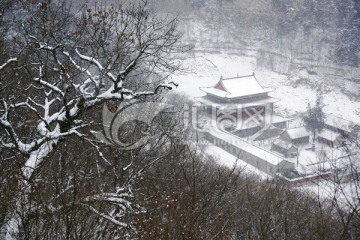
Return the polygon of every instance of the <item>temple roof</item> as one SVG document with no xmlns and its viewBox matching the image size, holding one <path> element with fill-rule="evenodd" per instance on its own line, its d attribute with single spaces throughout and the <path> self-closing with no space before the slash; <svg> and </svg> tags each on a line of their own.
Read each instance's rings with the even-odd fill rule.
<svg viewBox="0 0 360 240">
<path fill-rule="evenodd" d="M 214 95 L 218 97 L 225 98 L 236 98 L 248 96 L 261 94 L 270 92 L 273 89 L 264 88 L 259 84 L 254 75 L 246 75 L 248 76 L 243 76 L 232 78 L 224 78 L 226 79 L 221 78 L 219 82 L 213 87 L 201 88 L 200 89 L 209 94 Z"/>
</svg>

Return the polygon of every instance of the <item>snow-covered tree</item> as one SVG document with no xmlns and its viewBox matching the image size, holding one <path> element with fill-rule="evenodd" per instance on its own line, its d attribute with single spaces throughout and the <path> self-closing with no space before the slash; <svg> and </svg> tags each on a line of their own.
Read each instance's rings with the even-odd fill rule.
<svg viewBox="0 0 360 240">
<path fill-rule="evenodd" d="M 312 108 L 310 104 L 308 104 L 308 108 L 303 119 L 305 126 L 305 128 L 313 134 L 313 150 L 314 148 L 314 143 L 316 138 L 316 134 L 322 131 L 324 127 L 325 123 L 325 119 L 326 117 L 323 111 L 323 101 L 322 94 L 320 89 L 318 89 L 317 92 L 315 105 Z"/>
<path fill-rule="evenodd" d="M 57 201 L 74 190 L 73 182 L 69 180 L 63 189 L 59 189 L 58 194 L 49 198 L 45 207 L 40 199 L 32 199 L 37 186 L 47 184 L 42 177 L 42 168 L 50 160 L 60 163 L 61 156 L 56 156 L 56 151 L 63 146 L 71 143 L 70 139 L 78 138 L 87 141 L 97 153 L 100 160 L 87 166 L 100 174 L 98 161 L 102 161 L 111 169 L 112 165 L 100 149 L 99 144 L 90 137 L 89 130 L 94 125 L 94 118 L 87 116 L 90 112 L 109 101 L 119 102 L 142 98 L 158 94 L 160 89 L 172 89 L 176 84 L 167 81 L 167 77 L 179 67 L 173 53 L 179 50 L 177 42 L 181 35 L 176 31 L 177 19 L 154 16 L 148 9 L 146 0 L 120 2 L 116 5 L 95 7 L 67 1 L 33 1 L 7 1 L 1 8 L 1 30 L 0 97 L 0 144 L 1 184 L 12 188 L 6 199 L 6 206 L 0 209 L 4 211 L 0 218 L 0 238 L 17 239 L 24 235 L 23 228 L 27 220 L 40 213 L 49 212 L 55 213 L 64 210 L 57 207 Z M 125 218 L 133 210 L 131 180 L 115 182 L 111 187 L 99 187 L 98 191 L 90 191 L 72 204 L 88 212 L 119 229 L 131 229 L 131 224 Z M 114 239 L 120 237 L 121 231 L 112 230 Z M 79 158 L 71 158 L 76 163 Z M 72 149 L 76 152 L 82 149 Z"/>
</svg>

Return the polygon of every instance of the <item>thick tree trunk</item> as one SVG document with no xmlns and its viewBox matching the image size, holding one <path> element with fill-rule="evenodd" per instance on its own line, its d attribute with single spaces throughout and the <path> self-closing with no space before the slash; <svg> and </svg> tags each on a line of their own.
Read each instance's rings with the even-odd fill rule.
<svg viewBox="0 0 360 240">
<path fill-rule="evenodd" d="M 23 225 L 23 220 L 27 217 L 31 210 L 30 207 L 29 197 L 32 191 L 31 186 L 28 181 L 32 176 L 34 172 L 45 158 L 51 153 L 54 147 L 57 143 L 59 139 L 56 139 L 45 143 L 41 146 L 36 151 L 32 152 L 22 168 L 22 173 L 23 179 L 19 179 L 18 187 L 16 193 L 16 194 L 13 198 L 15 202 L 14 206 L 10 208 L 6 214 L 5 220 L 0 229 L 0 239 L 10 240 L 14 240 L 19 238 L 19 234 Z"/>
</svg>

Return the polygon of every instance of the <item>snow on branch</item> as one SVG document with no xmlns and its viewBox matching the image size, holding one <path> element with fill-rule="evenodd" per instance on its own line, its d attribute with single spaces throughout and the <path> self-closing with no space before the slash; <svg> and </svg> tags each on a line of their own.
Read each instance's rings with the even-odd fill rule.
<svg viewBox="0 0 360 240">
<path fill-rule="evenodd" d="M 103 72 L 105 69 L 99 61 L 92 57 L 90 57 L 80 53 L 78 49 L 79 48 L 76 48 L 76 52 L 77 54 L 80 58 L 81 59 L 97 66 L 100 72 Z M 116 79 L 112 73 L 108 72 L 107 71 L 106 76 L 108 76 L 112 82 L 116 82 Z"/>
<path fill-rule="evenodd" d="M 84 60 L 96 65 L 99 69 L 101 71 L 105 70 L 104 69 L 104 68 L 100 62 L 94 58 L 93 57 L 89 57 L 80 53 L 78 50 L 78 48 L 76 48 L 76 52 L 79 57 Z"/>
<path fill-rule="evenodd" d="M 84 201 L 91 201 L 95 200 L 100 201 L 110 201 L 112 202 L 124 204 L 127 208 L 131 209 L 131 203 L 123 198 L 132 198 L 133 196 L 134 195 L 125 192 L 123 193 L 101 193 L 84 198 Z"/>
<path fill-rule="evenodd" d="M 16 151 L 26 157 L 16 160 L 23 177 L 19 182 L 30 190 L 34 179 L 42 179 L 42 169 L 46 160 L 61 161 L 57 154 L 51 155 L 59 143 L 73 135 L 88 141 L 85 127 L 91 124 L 90 110 L 98 110 L 94 106 L 99 106 L 111 99 L 122 100 L 154 95 L 164 89 L 171 89 L 178 84 L 172 82 L 162 83 L 168 78 L 163 76 L 156 82 L 146 83 L 137 90 L 124 86 L 129 76 L 140 76 L 147 80 L 166 71 L 174 71 L 168 49 L 176 42 L 171 39 L 176 37 L 174 28 L 165 21 L 160 21 L 156 25 L 146 16 L 145 6 L 129 10 L 128 13 L 121 11 L 110 12 L 116 21 L 119 20 L 120 25 L 109 25 L 105 20 L 98 31 L 87 19 L 87 15 L 79 15 L 85 19 L 72 18 L 62 19 L 61 15 L 54 16 L 54 22 L 48 22 L 48 19 L 36 18 L 43 24 L 30 26 L 29 31 L 18 31 L 19 36 L 27 41 L 26 46 L 14 44 L 25 48 L 19 52 L 18 58 L 10 58 L 0 65 L 0 73 L 13 62 L 20 62 L 18 69 L 8 68 L 12 73 L 1 77 L 8 78 L 5 90 L 9 97 L 0 96 L 0 150 L 8 149 Z M 99 174 L 100 192 L 107 188 L 107 193 L 102 193 L 91 191 L 90 196 L 79 196 L 75 203 L 118 226 L 132 228 L 131 224 L 124 223 L 122 217 L 136 210 L 130 184 L 149 164 L 133 175 L 131 163 L 122 170 L 130 172 L 129 178 L 117 175 L 118 168 L 103 154 L 100 144 L 90 140 L 89 142 L 95 149 L 100 157 L 114 172 L 111 177 L 115 176 L 116 183 L 123 186 L 120 182 L 125 181 L 129 187 L 115 189 L 111 182 L 108 187 Z M 30 192 L 19 188 L 13 192 L 23 191 L 25 198 L 14 197 L 15 203 L 14 216 L 21 210 L 25 210 L 24 217 L 30 216 L 39 203 L 36 199 L 32 207 Z M 67 196 L 67 192 L 74 191 L 74 185 L 69 185 L 50 199 L 49 209 L 54 210 L 60 196 Z M 19 83 L 23 92 L 12 91 L 11 87 L 17 87 Z M 91 169 L 90 174 L 96 174 L 95 167 L 86 163 Z M 99 208 L 101 202 L 107 204 L 104 210 Z M 50 32 L 43 31 L 44 23 Z M 18 226 L 22 224 L 22 219 L 14 219 L 19 221 Z M 99 156 L 90 156 L 95 158 L 98 164 Z M 59 28 L 51 25 L 58 22 Z M 121 210 L 119 214 L 112 209 Z M 120 21 L 119 17 L 128 17 Z M 116 193 L 109 193 L 113 189 Z M 15 73 L 22 77 L 17 78 Z M 30 31 L 35 36 L 29 35 Z"/>
<path fill-rule="evenodd" d="M 21 142 L 21 141 L 15 130 L 9 120 L 9 107 L 7 103 L 3 98 L 1 101 L 3 114 L 0 118 L 0 126 L 5 129 L 5 130 L 13 143 L 7 143 L 2 146 L 7 146 L 11 148 L 17 147 L 16 148 L 22 153 L 27 153 L 26 150 L 27 149 L 24 149 L 25 144 Z"/>
<path fill-rule="evenodd" d="M 10 58 L 10 59 L 5 62 L 5 63 L 0 66 L 0 70 L 4 69 L 6 66 L 13 62 L 17 62 L 17 58 Z"/>
<path fill-rule="evenodd" d="M 133 198 L 133 195 L 130 190 L 131 189 L 121 188 L 116 191 L 116 193 L 108 192 L 100 193 L 89 196 L 86 197 L 81 200 L 82 204 L 83 204 L 92 208 L 91 211 L 94 211 L 101 216 L 102 213 L 88 205 L 86 204 L 88 203 L 101 202 L 105 202 L 116 205 L 117 207 L 121 208 L 124 213 L 128 212 L 129 211 L 133 211 L 132 204 L 128 199 Z M 110 217 L 108 218 L 114 219 L 114 218 L 110 216 L 105 214 L 105 216 Z"/>
<path fill-rule="evenodd" d="M 128 99 L 137 98 L 143 96 L 148 96 L 157 94 L 160 89 L 165 89 L 172 90 L 174 86 L 177 87 L 178 85 L 174 82 L 168 82 L 170 83 L 165 83 L 157 85 L 153 91 L 145 91 L 135 92 L 129 89 L 125 89 L 125 88 L 122 89 L 118 92 L 114 92 L 114 85 L 105 92 L 96 97 L 99 99 Z"/>
<path fill-rule="evenodd" d="M 112 166 L 112 164 L 110 162 L 104 155 L 101 151 L 99 146 L 98 145 L 94 143 L 94 140 L 86 138 L 84 138 L 87 142 L 95 148 L 98 153 L 98 154 L 102 160 L 103 159 L 108 165 Z M 115 175 L 117 174 L 114 171 Z"/>
<path fill-rule="evenodd" d="M 68 57 L 68 58 L 75 68 L 82 72 L 84 72 L 90 77 L 92 77 L 92 75 L 89 70 L 81 67 L 73 58 L 70 54 L 70 53 L 66 51 L 62 51 L 63 54 L 67 57 Z"/>
<path fill-rule="evenodd" d="M 88 209 L 93 212 L 99 216 L 103 217 L 104 218 L 114 224 L 121 227 L 128 228 L 129 226 L 129 225 L 123 222 L 121 222 L 108 215 L 104 213 L 102 213 L 93 207 L 87 204 L 80 204 L 84 207 Z"/>
<path fill-rule="evenodd" d="M 42 65 L 40 68 L 40 77 L 36 78 L 33 78 L 33 80 L 41 85 L 42 85 L 58 93 L 63 97 L 65 96 L 65 93 L 56 86 L 48 82 L 43 80 L 41 75 L 42 71 Z"/>
<path fill-rule="evenodd" d="M 61 44 L 59 44 L 54 47 L 52 47 L 47 44 L 41 42 L 34 36 L 31 35 L 27 37 L 30 39 L 36 40 L 34 41 L 38 44 L 39 48 L 38 48 L 39 50 L 43 49 L 46 50 L 53 51 L 59 48 L 63 47 L 63 45 Z"/>
</svg>

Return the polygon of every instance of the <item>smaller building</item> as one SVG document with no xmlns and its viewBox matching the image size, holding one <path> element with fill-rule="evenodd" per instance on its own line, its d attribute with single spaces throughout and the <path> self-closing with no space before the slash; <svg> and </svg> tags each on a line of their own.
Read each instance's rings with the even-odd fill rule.
<svg viewBox="0 0 360 240">
<path fill-rule="evenodd" d="M 326 115 L 324 128 L 329 130 L 340 134 L 344 137 L 350 137 L 351 135 L 354 131 L 356 129 L 357 125 L 350 121 L 333 115 L 327 114 Z"/>
<path fill-rule="evenodd" d="M 285 141 L 294 145 L 298 145 L 305 144 L 309 143 L 310 133 L 304 128 L 306 127 L 297 127 L 299 128 L 288 129 L 285 131 L 280 135 L 280 139 L 284 140 Z"/>
<path fill-rule="evenodd" d="M 298 157 L 298 148 L 292 144 L 284 141 L 280 139 L 277 139 L 272 143 L 271 150 L 279 153 L 288 158 Z"/>
<path fill-rule="evenodd" d="M 331 147 L 338 147 L 343 145 L 344 143 L 344 139 L 341 134 L 337 132 L 333 132 L 327 129 L 324 129 L 319 133 L 317 138 L 318 142 L 325 144 Z"/>
</svg>

